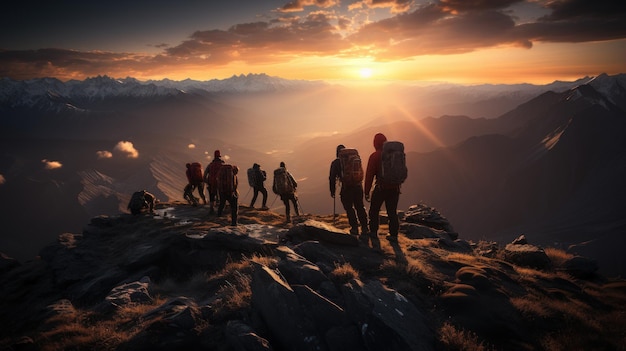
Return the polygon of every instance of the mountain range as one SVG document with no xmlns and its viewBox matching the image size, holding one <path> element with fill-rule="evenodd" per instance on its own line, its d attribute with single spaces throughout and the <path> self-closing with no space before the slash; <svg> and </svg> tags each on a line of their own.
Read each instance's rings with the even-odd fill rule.
<svg viewBox="0 0 626 351">
<path fill-rule="evenodd" d="M 335 207 L 328 191 L 328 171 L 337 143 L 357 148 L 365 159 L 373 151 L 372 138 L 378 132 L 405 143 L 410 177 L 403 186 L 399 208 L 407 208 L 415 198 L 438 208 L 451 220 L 460 236 L 470 240 L 507 241 L 522 234 L 543 245 L 556 245 L 598 260 L 603 273 L 621 275 L 626 271 L 626 262 L 621 258 L 626 222 L 621 203 L 626 193 L 623 180 L 626 175 L 626 75 L 586 77 L 573 82 L 557 82 L 547 85 L 458 86 L 446 84 L 420 85 L 390 85 L 380 88 L 344 86 L 322 82 L 292 81 L 260 74 L 204 82 L 171 80 L 141 82 L 133 78 L 115 79 L 104 76 L 66 83 L 52 78 L 17 81 L 4 78 L 0 82 L 0 132 L 2 147 L 0 159 L 1 226 L 7 231 L 0 240 L 0 251 L 23 260 L 36 256 L 41 246 L 64 232 L 77 232 L 93 216 L 123 212 L 132 192 L 144 188 L 154 193 L 162 201 L 182 199 L 184 163 L 194 160 L 209 163 L 215 149 L 220 149 L 228 161 L 245 169 L 257 162 L 270 172 L 282 160 L 299 181 L 299 197 L 305 213 L 331 213 Z M 239 188 L 243 204 L 252 197 L 248 187 Z M 280 203 L 271 193 L 267 203 L 278 209 Z"/>
</svg>

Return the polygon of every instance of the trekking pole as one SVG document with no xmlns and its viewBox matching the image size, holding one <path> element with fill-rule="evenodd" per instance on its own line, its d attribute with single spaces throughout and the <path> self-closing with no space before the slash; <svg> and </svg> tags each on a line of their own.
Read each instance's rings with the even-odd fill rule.
<svg viewBox="0 0 626 351">
<path fill-rule="evenodd" d="M 272 208 L 275 202 L 278 197 L 278 194 L 276 194 L 274 199 L 270 205 L 270 208 Z"/>
</svg>

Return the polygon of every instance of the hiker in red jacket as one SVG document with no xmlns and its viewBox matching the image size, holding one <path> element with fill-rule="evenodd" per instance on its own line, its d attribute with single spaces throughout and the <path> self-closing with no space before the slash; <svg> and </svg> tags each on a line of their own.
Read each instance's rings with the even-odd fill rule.
<svg viewBox="0 0 626 351">
<path fill-rule="evenodd" d="M 386 238 L 393 243 L 397 242 L 397 238 L 399 229 L 399 220 L 397 210 L 400 192 L 400 185 L 394 184 L 387 184 L 381 179 L 382 161 L 382 153 L 383 143 L 388 140 L 383 133 L 377 133 L 374 137 L 373 143 L 376 151 L 372 153 L 369 158 L 365 178 L 364 191 L 366 200 L 370 202 L 370 192 L 374 185 L 371 197 L 371 202 L 369 210 L 369 221 L 370 237 L 372 241 L 372 246 L 376 246 L 374 240 L 378 240 L 377 234 L 379 227 L 379 212 L 384 202 L 389 220 L 389 233 Z M 368 240 L 362 236 L 363 241 Z"/>
</svg>

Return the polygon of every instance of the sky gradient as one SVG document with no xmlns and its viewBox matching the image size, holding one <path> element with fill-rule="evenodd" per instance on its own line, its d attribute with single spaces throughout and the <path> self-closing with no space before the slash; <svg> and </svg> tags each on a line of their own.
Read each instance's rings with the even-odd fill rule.
<svg viewBox="0 0 626 351">
<path fill-rule="evenodd" d="M 623 2 L 611 0 L 450 0 L 433 1 L 413 0 L 237 0 L 215 1 L 186 0 L 88 1 L 81 0 L 45 1 L 18 2 L 0 13 L 0 76 L 19 80 L 43 77 L 54 77 L 62 80 L 77 79 L 105 75 L 116 78 L 195 80 L 224 79 L 238 74 L 263 73 L 288 79 L 378 81 L 444 81 L 467 84 L 490 83 L 548 83 L 558 80 L 571 80 L 592 75 L 626 73 L 626 7 Z"/>
</svg>

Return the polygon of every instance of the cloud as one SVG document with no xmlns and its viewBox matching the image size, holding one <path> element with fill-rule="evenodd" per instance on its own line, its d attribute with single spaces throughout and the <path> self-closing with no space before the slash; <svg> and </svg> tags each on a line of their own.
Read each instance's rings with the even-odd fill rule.
<svg viewBox="0 0 626 351">
<path fill-rule="evenodd" d="M 427 3 L 409 0 L 358 0 L 342 8 L 339 0 L 294 0 L 272 13 L 272 18 L 261 21 L 236 24 L 227 29 L 198 30 L 177 45 L 159 46 L 164 50 L 158 54 L 145 54 L 93 51 L 87 52 L 57 49 L 23 50 L 0 50 L 0 76 L 16 79 L 28 79 L 38 77 L 56 77 L 60 79 L 82 79 L 103 74 L 124 77 L 131 72 L 136 76 L 150 77 L 166 75 L 174 72 L 212 69 L 238 63 L 248 63 L 254 65 L 279 64 L 308 57 L 349 58 L 369 58 L 381 61 L 407 59 L 424 55 L 445 55 L 465 53 L 493 47 L 509 47 L 532 48 L 534 42 L 557 42 L 574 43 L 626 39 L 626 9 L 621 2 L 612 0 L 558 0 L 441 0 Z M 390 9 L 386 16 L 372 16 L 377 9 Z M 521 7 L 527 10 L 522 20 L 519 13 Z"/>
<path fill-rule="evenodd" d="M 277 10 L 277 11 L 282 12 L 297 12 L 304 11 L 305 6 L 315 6 L 321 8 L 328 8 L 339 5 L 339 0 L 293 0 Z"/>
<path fill-rule="evenodd" d="M 0 185 L 5 184 L 6 182 L 6 181 L 5 177 L 1 174 L 0 175 Z"/>
<path fill-rule="evenodd" d="M 61 168 L 63 165 L 58 161 L 50 161 L 46 159 L 41 160 L 41 162 L 45 164 L 44 165 L 45 169 L 50 170 Z"/>
<path fill-rule="evenodd" d="M 113 155 L 110 151 L 104 150 L 100 151 L 97 151 L 96 154 L 99 160 L 100 159 L 105 159 L 112 158 L 113 156 Z"/>
<path fill-rule="evenodd" d="M 133 143 L 128 141 L 119 141 L 114 148 L 114 150 L 124 153 L 129 158 L 137 158 L 139 155 L 138 151 L 135 149 Z"/>
</svg>

